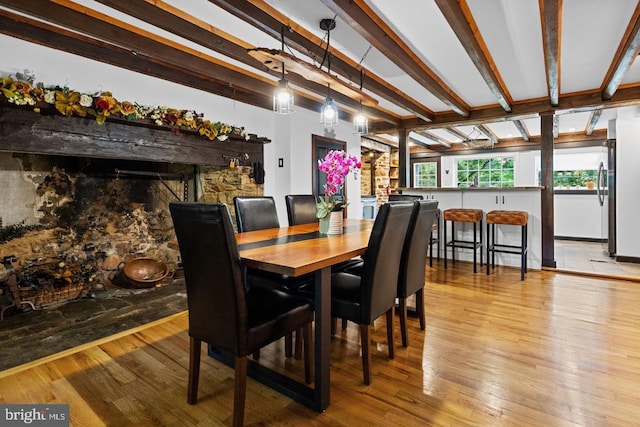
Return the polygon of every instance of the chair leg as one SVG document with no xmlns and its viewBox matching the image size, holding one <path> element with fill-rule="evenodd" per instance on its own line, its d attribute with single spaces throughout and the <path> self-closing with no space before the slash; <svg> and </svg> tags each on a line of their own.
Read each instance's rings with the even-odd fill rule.
<svg viewBox="0 0 640 427">
<path fill-rule="evenodd" d="M 285 357 L 291 357 L 293 353 L 293 334 L 289 334 L 285 335 Z"/>
<path fill-rule="evenodd" d="M 398 308 L 400 320 L 401 338 L 403 347 L 408 347 L 407 328 L 407 302 L 406 298 L 398 298 L 399 302 L 399 308 Z"/>
<path fill-rule="evenodd" d="M 370 372 L 371 357 L 370 352 L 370 325 L 360 325 L 361 341 L 362 361 L 364 380 L 365 385 L 371 385 Z"/>
<path fill-rule="evenodd" d="M 190 354 L 188 375 L 187 402 L 192 405 L 196 403 L 197 399 L 200 367 L 201 347 L 201 342 L 202 341 L 190 336 Z"/>
<path fill-rule="evenodd" d="M 429 266 L 432 267 L 433 265 L 433 250 L 434 246 L 433 239 L 433 232 L 430 232 L 429 239 Z"/>
<path fill-rule="evenodd" d="M 343 318 L 341 322 L 341 326 L 342 330 L 346 330 L 347 328 L 347 320 Z"/>
<path fill-rule="evenodd" d="M 393 335 L 394 337 L 393 330 L 393 315 L 394 311 L 392 307 L 386 313 L 386 320 L 387 334 L 389 354 L 389 359 L 394 359 L 394 342 Z"/>
<path fill-rule="evenodd" d="M 424 301 L 424 288 L 420 288 L 416 293 L 416 298 L 415 296 L 416 304 L 416 309 L 418 314 L 420 325 L 420 330 L 425 330 L 426 328 L 425 310 Z"/>
<path fill-rule="evenodd" d="M 234 397 L 233 422 L 233 427 L 240 427 L 244 425 L 244 413 L 246 393 L 247 377 L 247 356 L 235 358 L 235 374 Z"/>
<path fill-rule="evenodd" d="M 304 326 L 301 330 L 302 332 L 303 350 L 304 363 L 305 381 L 307 384 L 311 384 L 311 342 L 313 334 L 312 333 L 312 326 L 310 322 L 309 324 Z M 299 330 L 297 333 L 301 332 Z"/>
<path fill-rule="evenodd" d="M 304 335 L 303 328 L 301 328 L 296 331 L 295 336 L 295 341 L 294 358 L 298 360 L 302 357 L 303 344 L 304 340 Z"/>
</svg>

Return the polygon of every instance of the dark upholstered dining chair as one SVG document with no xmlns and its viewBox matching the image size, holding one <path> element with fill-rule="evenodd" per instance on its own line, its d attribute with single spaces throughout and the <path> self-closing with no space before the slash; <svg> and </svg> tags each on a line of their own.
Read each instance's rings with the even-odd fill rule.
<svg viewBox="0 0 640 427">
<path fill-rule="evenodd" d="M 304 365 L 306 382 L 311 383 L 309 354 L 313 309 L 309 301 L 272 288 L 258 287 L 245 287 L 235 235 L 227 206 L 223 204 L 207 204 L 183 202 L 173 202 L 169 205 L 181 254 L 186 283 L 189 319 L 190 353 L 187 400 L 189 404 L 195 404 L 197 399 L 202 341 L 235 357 L 235 373 L 233 426 L 243 425 L 247 378 L 247 355 L 295 330 L 302 329 L 304 334 Z"/>
<path fill-rule="evenodd" d="M 434 246 L 436 246 L 436 254 L 438 261 L 440 258 L 440 214 L 439 211 L 432 225 L 430 234 L 429 239 L 429 265 L 432 266 L 433 264 L 433 256 Z M 423 200 L 423 195 L 390 194 L 389 197 L 389 202 L 406 201 Z M 433 232 L 436 232 L 436 237 L 433 236 Z"/>
<path fill-rule="evenodd" d="M 424 288 L 425 282 L 425 272 L 428 247 L 430 243 L 432 226 L 436 218 L 438 201 L 414 201 L 415 205 L 407 232 L 402 253 L 399 271 L 397 296 L 399 301 L 399 312 L 402 344 L 405 348 L 408 344 L 407 329 L 407 298 L 415 293 L 416 312 L 419 318 L 420 328 L 425 330 Z"/>
<path fill-rule="evenodd" d="M 315 197 L 312 195 L 285 195 L 285 201 L 287 212 L 288 222 L 290 226 L 318 222 L 316 215 L 317 210 Z"/>
<path fill-rule="evenodd" d="M 390 202 L 396 202 L 400 201 L 407 202 L 411 202 L 415 200 L 423 200 L 423 196 L 419 195 L 415 195 L 395 194 L 390 194 L 388 198 L 389 203 Z"/>
<path fill-rule="evenodd" d="M 370 365 L 371 361 L 370 348 L 370 328 L 376 318 L 386 313 L 389 358 L 394 358 L 393 332 L 393 313 L 397 291 L 399 268 L 406 232 L 408 228 L 414 205 L 409 203 L 392 204 L 388 203 L 381 206 L 374 223 L 367 249 L 363 257 L 362 276 L 341 272 L 332 275 L 332 317 L 349 320 L 360 325 L 364 384 L 370 384 L 371 380 Z"/>
<path fill-rule="evenodd" d="M 236 217 L 236 221 L 238 232 L 245 232 L 280 227 L 275 202 L 272 196 L 235 196 L 234 203 Z"/>
<path fill-rule="evenodd" d="M 234 202 L 238 232 L 246 232 L 280 227 L 275 202 L 272 196 L 235 196 Z M 252 269 L 245 269 L 246 281 L 249 286 L 263 286 L 277 288 L 283 291 L 290 293 L 295 289 L 314 280 L 315 276 L 311 274 L 299 277 L 293 277 L 265 271 Z M 289 358 L 293 353 L 293 340 L 290 333 L 285 338 L 285 355 Z M 302 341 L 296 333 L 296 349 L 295 356 L 299 359 L 302 348 Z M 257 351 L 254 355 L 255 360 L 259 358 L 261 352 Z"/>
</svg>

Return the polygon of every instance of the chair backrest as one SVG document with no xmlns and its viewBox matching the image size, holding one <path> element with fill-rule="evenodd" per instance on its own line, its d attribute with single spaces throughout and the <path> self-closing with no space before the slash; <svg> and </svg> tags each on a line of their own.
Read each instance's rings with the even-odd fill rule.
<svg viewBox="0 0 640 427">
<path fill-rule="evenodd" d="M 275 202 L 272 196 L 235 196 L 234 201 L 238 232 L 245 232 L 280 227 Z"/>
<path fill-rule="evenodd" d="M 431 230 L 436 219 L 438 202 L 417 200 L 413 202 L 414 208 L 405 239 L 399 270 L 398 289 L 398 297 L 406 298 L 411 295 L 424 286 L 425 278 L 425 269 Z"/>
<path fill-rule="evenodd" d="M 405 201 L 411 202 L 415 200 L 423 200 L 423 196 L 419 195 L 415 195 L 395 194 L 390 194 L 388 198 L 389 203 L 390 202 Z"/>
<path fill-rule="evenodd" d="M 290 226 L 301 224 L 313 223 L 318 222 L 316 215 L 317 210 L 315 197 L 312 195 L 285 195 L 285 201 L 287 210 L 288 222 Z"/>
<path fill-rule="evenodd" d="M 237 355 L 246 354 L 246 341 L 248 326 L 248 317 L 245 291 L 236 238 L 227 206 L 223 204 L 209 204 L 185 202 L 171 202 L 169 206 L 180 250 L 185 278 L 189 315 L 189 335 L 214 346 Z"/>
<path fill-rule="evenodd" d="M 397 292 L 398 275 L 401 255 L 414 204 L 410 203 L 386 203 L 381 206 L 374 223 L 366 252 L 363 256 L 364 261 L 361 281 L 362 322 L 368 324 L 394 306 Z"/>
</svg>

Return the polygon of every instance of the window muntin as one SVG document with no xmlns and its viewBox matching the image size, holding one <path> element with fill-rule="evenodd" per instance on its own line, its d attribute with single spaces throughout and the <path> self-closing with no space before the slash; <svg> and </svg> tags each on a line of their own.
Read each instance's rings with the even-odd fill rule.
<svg viewBox="0 0 640 427">
<path fill-rule="evenodd" d="M 413 164 L 413 187 L 437 187 L 437 162 L 417 162 Z"/>
<path fill-rule="evenodd" d="M 514 156 L 506 157 L 474 158 L 456 161 L 457 171 L 457 185 L 462 188 L 473 187 L 512 187 L 515 185 Z"/>
</svg>

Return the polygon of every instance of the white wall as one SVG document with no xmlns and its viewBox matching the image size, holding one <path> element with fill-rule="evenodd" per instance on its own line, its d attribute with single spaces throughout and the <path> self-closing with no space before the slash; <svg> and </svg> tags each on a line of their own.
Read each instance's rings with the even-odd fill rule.
<svg viewBox="0 0 640 427">
<path fill-rule="evenodd" d="M 281 116 L 267 110 L 201 91 L 64 52 L 48 48 L 6 36 L 0 34 L 0 44 L 4 53 L 0 71 L 2 75 L 27 70 L 34 74 L 37 82 L 42 82 L 46 85 L 67 85 L 72 89 L 87 93 L 109 90 L 120 101 L 126 100 L 148 106 L 167 106 L 183 109 L 195 110 L 211 121 L 220 121 L 243 127 L 249 132 L 268 138 L 273 142 L 264 146 L 265 194 L 276 198 L 281 225 L 287 225 L 287 220 L 284 199 L 284 194 L 310 194 L 312 190 L 311 142 L 312 134 L 325 135 L 325 130 L 319 125 L 319 113 L 299 108 L 291 116 Z M 360 157 L 360 138 L 352 134 L 350 123 L 341 122 L 334 130 L 336 135 L 327 135 L 347 142 L 347 152 Z M 360 200 L 360 176 L 348 178 L 349 216 L 355 218 L 361 217 L 362 211 Z M 278 168 L 278 158 L 284 158 L 284 167 Z"/>
</svg>

